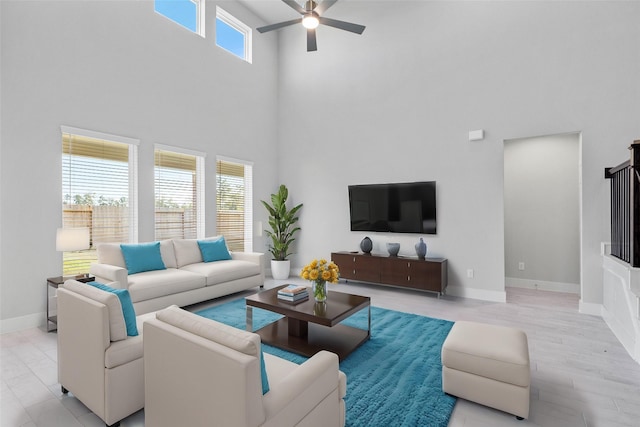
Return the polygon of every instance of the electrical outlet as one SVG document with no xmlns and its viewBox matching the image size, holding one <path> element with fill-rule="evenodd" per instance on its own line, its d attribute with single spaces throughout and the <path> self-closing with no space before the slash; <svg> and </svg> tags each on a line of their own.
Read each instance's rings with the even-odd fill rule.
<svg viewBox="0 0 640 427">
<path fill-rule="evenodd" d="M 467 269 L 467 277 L 469 278 L 473 278 L 474 276 L 474 270 L 472 269 Z"/>
<path fill-rule="evenodd" d="M 518 267 L 518 268 L 520 271 L 524 271 L 525 269 L 525 263 L 523 262 L 519 262 Z"/>
</svg>

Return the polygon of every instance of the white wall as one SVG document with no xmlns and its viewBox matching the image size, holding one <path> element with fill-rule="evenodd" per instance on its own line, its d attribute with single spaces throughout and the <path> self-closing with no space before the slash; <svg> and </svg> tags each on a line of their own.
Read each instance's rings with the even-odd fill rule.
<svg viewBox="0 0 640 427">
<path fill-rule="evenodd" d="M 505 267 L 506 285 L 578 293 L 580 288 L 579 159 L 579 134 L 565 134 L 512 140 L 505 142 L 504 153 Z M 524 270 L 519 269 L 519 263 L 524 263 Z"/>
<path fill-rule="evenodd" d="M 374 2 L 340 2 L 330 9 L 330 17 L 367 25 L 362 37 L 323 26 L 318 31 L 318 53 L 306 53 L 304 37 L 296 28 L 285 29 L 280 36 L 280 88 L 279 155 L 286 167 L 281 170 L 282 181 L 289 185 L 294 202 L 304 202 L 296 265 L 337 250 L 355 250 L 365 233 L 350 232 L 347 193 L 348 184 L 394 181 L 436 180 L 438 184 L 438 236 L 424 236 L 431 255 L 448 257 L 450 292 L 489 299 L 504 298 L 503 146 L 506 139 L 574 132 L 582 133 L 582 308 L 602 303 L 602 276 L 599 243 L 608 239 L 608 184 L 603 177 L 603 168 L 619 164 L 628 157 L 627 147 L 640 133 L 640 2 L 455 2 L 379 1 Z M 401 243 L 401 254 L 411 254 L 418 235 L 370 234 L 374 241 L 396 240 Z M 485 129 L 487 138 L 480 142 L 467 142 L 468 130 Z M 475 269 L 475 278 L 466 278 L 467 268 Z"/>
<path fill-rule="evenodd" d="M 61 225 L 61 146 L 60 124 L 141 139 L 139 158 L 139 241 L 153 241 L 153 143 L 160 143 L 206 152 L 206 230 L 208 235 L 215 234 L 215 156 L 219 155 L 254 161 L 254 196 L 265 199 L 277 184 L 275 143 L 277 132 L 277 47 L 275 38 L 254 38 L 253 64 L 249 64 L 216 47 L 214 38 L 215 2 L 207 2 L 207 38 L 203 39 L 153 11 L 153 1 L 1 1 L 2 76 L 1 219 L 0 317 L 3 331 L 44 322 L 45 298 L 45 278 L 61 274 L 61 255 L 55 251 L 55 229 Z M 255 28 L 263 23 L 236 2 L 217 2 L 226 10 Z M 262 219 L 259 204 L 255 203 L 256 220 Z M 262 238 L 256 238 L 256 248 L 263 249 Z"/>
</svg>

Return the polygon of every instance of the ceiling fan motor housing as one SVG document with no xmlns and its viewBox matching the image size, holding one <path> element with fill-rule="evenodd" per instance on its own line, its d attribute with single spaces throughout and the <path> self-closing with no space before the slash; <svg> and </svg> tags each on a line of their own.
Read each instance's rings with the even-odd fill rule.
<svg viewBox="0 0 640 427">
<path fill-rule="evenodd" d="M 311 12 L 316 8 L 317 4 L 316 2 L 312 0 L 309 0 L 305 2 L 305 9 L 309 12 Z"/>
</svg>

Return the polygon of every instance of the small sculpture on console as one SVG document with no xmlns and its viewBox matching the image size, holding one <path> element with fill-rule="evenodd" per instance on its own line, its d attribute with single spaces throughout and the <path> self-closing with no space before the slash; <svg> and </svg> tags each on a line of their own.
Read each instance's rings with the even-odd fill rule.
<svg viewBox="0 0 640 427">
<path fill-rule="evenodd" d="M 417 255 L 420 260 L 424 260 L 426 256 L 427 248 L 426 243 L 424 243 L 423 238 L 420 238 L 419 242 L 415 244 L 415 248 L 416 252 Z"/>
<path fill-rule="evenodd" d="M 368 237 L 364 237 L 360 243 L 360 247 L 363 253 L 370 254 L 372 250 L 372 240 Z"/>
</svg>

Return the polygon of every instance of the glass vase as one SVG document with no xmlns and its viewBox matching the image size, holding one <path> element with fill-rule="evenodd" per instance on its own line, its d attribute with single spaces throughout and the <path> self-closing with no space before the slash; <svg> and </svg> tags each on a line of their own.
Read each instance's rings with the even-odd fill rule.
<svg viewBox="0 0 640 427">
<path fill-rule="evenodd" d="M 313 292 L 315 301 L 319 302 L 323 302 L 326 301 L 327 297 L 327 286 L 326 281 L 318 280 L 320 281 L 314 281 L 313 284 Z"/>
</svg>

